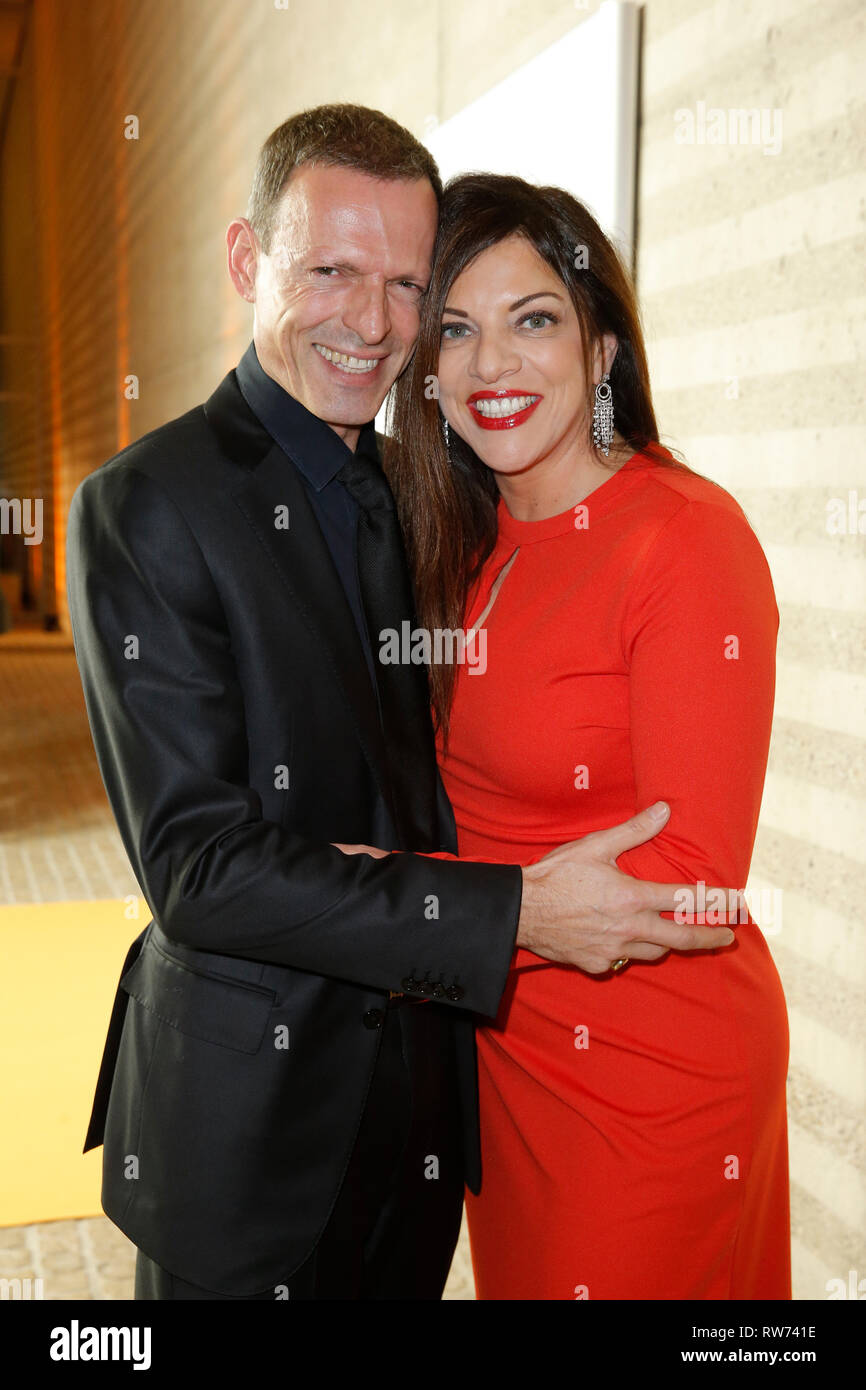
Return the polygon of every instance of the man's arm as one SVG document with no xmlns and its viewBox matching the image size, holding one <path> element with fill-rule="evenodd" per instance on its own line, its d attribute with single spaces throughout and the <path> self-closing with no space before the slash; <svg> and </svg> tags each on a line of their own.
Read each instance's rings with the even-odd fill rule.
<svg viewBox="0 0 866 1390">
<path fill-rule="evenodd" d="M 666 920 L 659 914 L 678 910 L 686 893 L 693 902 L 696 895 L 696 884 L 641 881 L 618 869 L 617 859 L 651 840 L 662 831 L 670 817 L 670 807 L 659 801 L 627 821 L 560 846 L 540 860 L 522 869 L 523 889 L 515 944 L 553 961 L 573 965 L 591 974 L 606 973 L 615 959 L 657 961 L 671 950 L 686 951 L 714 949 L 733 943 L 734 933 L 726 927 L 683 924 Z M 390 852 L 366 845 L 337 844 L 344 853 L 386 857 Z M 740 894 L 728 888 L 726 901 L 736 922 L 740 909 Z M 454 856 L 439 854 L 423 857 L 454 860 Z M 464 858 L 461 863 L 479 862 Z"/>
<path fill-rule="evenodd" d="M 458 983 L 450 1001 L 482 1014 L 495 1014 L 513 951 L 522 884 L 518 867 L 438 862 L 411 854 L 396 854 L 383 861 L 343 855 L 329 843 L 311 841 L 263 817 L 261 799 L 248 782 L 248 750 L 244 703 L 225 612 L 203 554 L 181 511 L 161 485 L 127 464 L 100 470 L 81 483 L 70 505 L 67 554 L 69 609 L 92 735 L 106 790 L 131 864 L 152 913 L 168 937 L 192 948 L 276 963 L 384 990 L 400 990 L 405 976 Z M 438 918 L 427 909 L 432 894 L 437 902 Z"/>
</svg>

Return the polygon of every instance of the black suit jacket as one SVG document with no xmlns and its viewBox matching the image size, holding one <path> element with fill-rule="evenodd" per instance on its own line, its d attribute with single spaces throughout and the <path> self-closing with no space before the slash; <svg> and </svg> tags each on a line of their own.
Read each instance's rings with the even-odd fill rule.
<svg viewBox="0 0 866 1390">
<path fill-rule="evenodd" d="M 124 844 L 153 918 L 127 956 L 111 1020 L 85 1151 L 104 1141 L 102 1205 L 110 1218 L 151 1258 L 185 1280 L 228 1295 L 258 1293 L 288 1277 L 308 1257 L 324 1227 L 351 1154 L 381 1036 L 372 1015 L 407 978 L 426 982 L 452 1014 L 465 1126 L 466 1180 L 477 1191 L 480 1177 L 473 1014 L 495 1015 L 512 956 L 522 888 L 519 868 L 426 859 L 415 853 L 346 857 L 329 841 L 383 843 L 382 807 L 388 805 L 385 753 L 374 691 L 348 603 L 296 469 L 248 408 L 231 371 L 206 403 L 138 440 L 81 482 L 71 502 L 67 538 L 68 597 L 74 640 L 97 758 Z M 455 824 L 439 781 L 439 820 L 410 851 L 456 850 Z M 274 525 L 287 506 L 288 529 Z"/>
</svg>

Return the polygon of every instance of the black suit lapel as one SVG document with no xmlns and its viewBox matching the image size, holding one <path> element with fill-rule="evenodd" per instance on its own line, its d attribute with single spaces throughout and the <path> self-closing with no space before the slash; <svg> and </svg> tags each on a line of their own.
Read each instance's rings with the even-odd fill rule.
<svg viewBox="0 0 866 1390">
<path fill-rule="evenodd" d="M 240 484 L 232 493 L 235 503 L 291 596 L 293 605 L 322 651 L 358 732 L 359 740 L 393 819 L 388 783 L 387 760 L 375 693 L 355 622 L 328 548 L 295 465 L 271 437 L 248 406 L 231 371 L 206 403 L 205 411 L 225 453 L 244 471 Z M 276 528 L 277 509 L 287 509 L 288 529 Z"/>
</svg>

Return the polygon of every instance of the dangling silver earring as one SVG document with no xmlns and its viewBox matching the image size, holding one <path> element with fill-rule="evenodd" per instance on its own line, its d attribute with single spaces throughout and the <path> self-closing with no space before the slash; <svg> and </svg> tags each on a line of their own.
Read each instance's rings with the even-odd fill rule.
<svg viewBox="0 0 866 1390">
<path fill-rule="evenodd" d="M 450 447 L 449 432 L 449 425 L 447 419 L 444 419 L 444 437 L 447 457 L 450 466 L 451 463 Z"/>
<path fill-rule="evenodd" d="M 596 384 L 593 413 L 592 428 L 593 443 L 607 458 L 614 433 L 614 418 L 612 402 L 612 392 L 609 382 L 609 373 L 605 373 L 600 383 Z"/>
</svg>

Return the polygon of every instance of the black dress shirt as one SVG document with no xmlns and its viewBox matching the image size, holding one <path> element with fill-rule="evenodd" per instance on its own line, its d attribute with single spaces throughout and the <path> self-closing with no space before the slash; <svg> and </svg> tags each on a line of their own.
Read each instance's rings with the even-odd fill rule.
<svg viewBox="0 0 866 1390">
<path fill-rule="evenodd" d="M 353 452 L 329 425 L 310 411 L 263 370 L 252 341 L 235 369 L 238 385 L 248 405 L 271 436 L 296 465 L 340 579 L 357 626 L 374 690 L 377 686 L 373 651 L 365 619 L 357 570 L 357 538 L 358 504 L 336 476 Z M 355 453 L 368 455 L 380 464 L 374 421 L 370 421 L 361 427 Z"/>
</svg>

